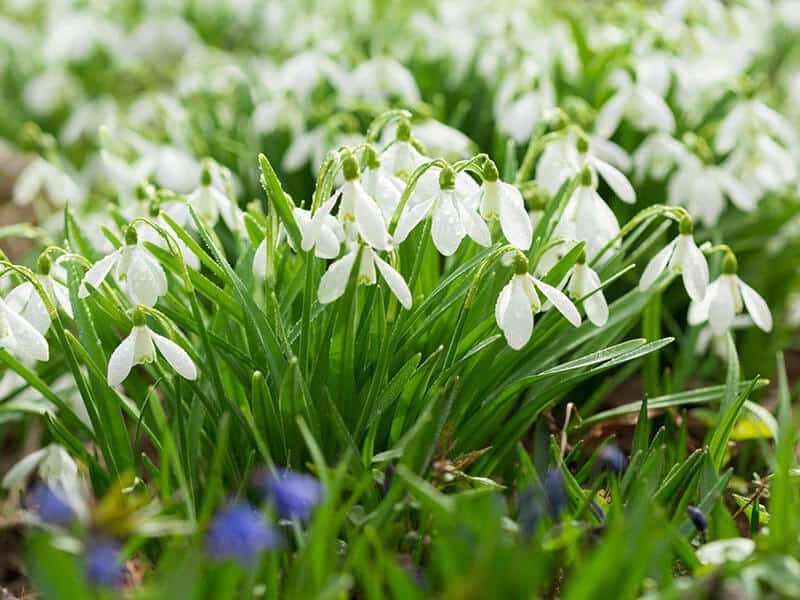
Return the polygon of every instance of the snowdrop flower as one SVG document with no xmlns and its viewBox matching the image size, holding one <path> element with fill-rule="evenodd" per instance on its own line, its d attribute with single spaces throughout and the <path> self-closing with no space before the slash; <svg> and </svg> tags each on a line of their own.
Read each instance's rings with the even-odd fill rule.
<svg viewBox="0 0 800 600">
<path fill-rule="evenodd" d="M 293 214 L 301 233 L 301 248 L 305 253 L 313 249 L 317 258 L 330 259 L 336 258 L 339 254 L 341 244 L 345 239 L 345 234 L 341 222 L 330 214 L 342 193 L 338 190 L 329 200 L 323 203 L 312 215 L 311 211 L 298 208 L 293 208 Z"/>
<path fill-rule="evenodd" d="M 205 164 L 202 169 L 200 185 L 187 197 L 187 201 L 204 220 L 212 227 L 217 224 L 220 214 L 229 230 L 234 231 L 238 230 L 238 223 L 235 212 L 236 208 L 229 198 L 218 189 L 212 182 L 212 177 L 209 164 Z"/>
<path fill-rule="evenodd" d="M 48 487 L 70 506 L 74 514 L 84 522 L 88 516 L 88 503 L 89 493 L 87 483 L 80 470 L 78 465 L 64 448 L 56 444 L 51 444 L 28 455 L 11 468 L 4 477 L 1 486 L 6 489 L 11 489 L 24 485 L 25 481 L 35 472 Z"/>
<path fill-rule="evenodd" d="M 6 302 L 9 307 L 32 325 L 42 335 L 46 334 L 51 322 L 49 313 L 45 304 L 33 283 L 26 281 L 13 289 L 6 298 Z M 68 291 L 63 282 L 66 278 L 65 270 L 58 263 L 54 265 L 46 254 L 42 254 L 39 258 L 37 266 L 39 280 L 53 305 L 61 307 L 69 317 L 73 319 L 73 314 Z M 57 269 L 58 275 L 53 273 Z"/>
<path fill-rule="evenodd" d="M 554 239 L 559 239 L 575 242 L 586 241 L 585 251 L 590 261 L 598 254 L 600 250 L 613 240 L 619 232 L 619 225 L 615 215 L 596 191 L 596 185 L 588 168 L 584 168 L 580 176 L 580 183 L 568 201 L 563 214 L 554 231 Z"/>
<path fill-rule="evenodd" d="M 161 213 L 166 215 L 182 228 L 187 229 L 192 222 L 186 203 L 181 200 L 166 200 L 162 202 L 154 193 L 147 202 L 143 200 L 136 204 L 130 206 L 121 212 L 130 220 L 145 216 L 166 231 L 170 231 L 171 227 Z M 169 249 L 168 243 L 155 228 L 145 221 L 137 221 L 135 225 L 139 244 L 150 243 L 160 248 Z M 172 236 L 180 254 L 187 266 L 195 270 L 200 270 L 200 262 L 199 258 L 182 239 L 176 236 Z M 151 193 L 152 189 L 145 190 L 144 194 Z"/>
<path fill-rule="evenodd" d="M 49 348 L 47 342 L 41 333 L 29 322 L 12 309 L 4 300 L 0 299 L 0 347 L 27 361 L 47 361 L 49 357 Z"/>
<path fill-rule="evenodd" d="M 69 175 L 46 160 L 40 157 L 35 157 L 19 175 L 15 182 L 13 192 L 13 201 L 20 206 L 28 205 L 44 196 L 55 206 L 62 207 L 68 204 L 76 204 L 83 200 L 83 195 L 80 188 Z"/>
<path fill-rule="evenodd" d="M 108 366 L 107 381 L 110 386 L 116 386 L 123 382 L 135 365 L 153 363 L 156 357 L 156 347 L 160 352 L 167 362 L 179 375 L 189 380 L 195 380 L 198 375 L 195 364 L 186 352 L 177 344 L 169 339 L 150 330 L 146 324 L 146 316 L 142 308 L 137 306 L 133 313 L 133 327 L 130 333 L 114 351 L 109 360 Z"/>
<path fill-rule="evenodd" d="M 125 234 L 125 244 L 93 265 L 85 275 L 79 289 L 79 298 L 86 298 L 89 294 L 88 284 L 97 289 L 113 268 L 113 276 L 121 285 L 132 302 L 150 307 L 154 306 L 160 296 L 164 295 L 167 290 L 167 279 L 162 267 L 144 248 L 139 241 L 137 232 L 135 227 L 128 227 Z"/>
<path fill-rule="evenodd" d="M 684 216 L 680 222 L 679 236 L 673 240 L 653 257 L 645 268 L 639 283 L 639 290 L 644 291 L 650 288 L 661 273 L 667 268 L 672 272 L 681 273 L 685 289 L 690 298 L 696 302 L 701 302 L 706 294 L 709 278 L 709 272 L 706 258 L 695 242 L 693 236 L 693 224 L 690 218 Z"/>
<path fill-rule="evenodd" d="M 573 326 L 580 326 L 581 318 L 575 306 L 561 291 L 543 282 L 529 274 L 527 257 L 518 252 L 513 259 L 514 275 L 501 292 L 496 303 L 495 312 L 496 321 L 511 348 L 515 350 L 521 349 L 531 337 L 534 323 L 534 313 L 542 311 L 543 304 L 538 294 L 539 291 Z"/>
<path fill-rule="evenodd" d="M 701 328 L 698 335 L 695 347 L 695 354 L 700 355 L 705 355 L 708 351 L 710 347 L 715 354 L 723 359 L 728 359 L 728 350 L 727 337 L 724 333 L 721 335 L 715 335 L 712 331 L 710 325 L 706 323 Z M 733 331 L 748 328 L 753 326 L 753 320 L 747 315 L 741 314 L 735 316 L 728 330 Z"/>
<path fill-rule="evenodd" d="M 730 173 L 736 173 L 739 178 L 740 195 L 754 203 L 766 192 L 778 190 L 793 182 L 797 176 L 796 160 L 791 152 L 766 135 L 759 135 L 753 141 L 737 145 L 723 164 L 721 168 Z"/>
<path fill-rule="evenodd" d="M 414 137 L 422 146 L 426 155 L 435 158 L 442 158 L 449 161 L 454 161 L 467 158 L 473 154 L 475 143 L 462 132 L 433 118 L 414 124 Z"/>
<path fill-rule="evenodd" d="M 480 213 L 487 220 L 498 219 L 505 237 L 513 245 L 522 250 L 528 250 L 531 246 L 533 230 L 532 223 L 525 209 L 524 201 L 521 193 L 515 186 L 502 182 L 499 178 L 497 167 L 493 161 L 488 160 L 484 168 L 484 180 L 479 191 L 480 197 Z"/>
<path fill-rule="evenodd" d="M 380 208 L 386 223 L 390 223 L 406 185 L 404 181 L 384 168 L 382 162 L 374 150 L 370 147 L 366 148 L 367 155 L 367 165 L 362 174 L 361 180 L 365 190 L 370 197 L 374 198 Z"/>
<path fill-rule="evenodd" d="M 499 131 L 513 139 L 516 143 L 521 144 L 529 140 L 541 118 L 556 105 L 554 85 L 533 60 L 526 60 L 519 68 L 511 71 L 512 75 L 503 80 L 498 90 L 495 105 L 495 117 Z"/>
<path fill-rule="evenodd" d="M 633 204 L 636 200 L 635 190 L 627 178 L 618 168 L 594 154 L 591 149 L 590 141 L 584 134 L 576 137 L 568 136 L 554 141 L 547 145 L 537 164 L 536 173 L 536 182 L 552 195 L 556 194 L 565 181 L 581 173 L 584 168 L 588 168 L 595 186 L 597 185 L 598 176 L 602 177 L 616 195 L 626 203 Z M 629 157 L 624 152 L 616 160 L 629 163 Z"/>
<path fill-rule="evenodd" d="M 719 125 L 714 143 L 715 150 L 722 155 L 732 151 L 744 138 L 755 138 L 766 133 L 779 141 L 789 148 L 796 144 L 795 130 L 791 123 L 779 113 L 762 102 L 755 99 L 751 99 L 739 103 L 728 113 Z"/>
<path fill-rule="evenodd" d="M 663 98 L 646 84 L 647 78 L 641 72 L 637 73 L 635 82 L 628 72 L 620 71 L 615 75 L 617 91 L 603 106 L 598 113 L 595 129 L 598 135 L 607 138 L 614 134 L 623 118 L 627 118 L 640 129 L 654 129 L 670 133 L 674 132 L 676 126 L 674 117 L 671 110 Z"/>
<path fill-rule="evenodd" d="M 431 233 L 435 247 L 443 256 L 450 256 L 455 253 L 464 237 L 468 236 L 481 246 L 489 246 L 491 242 L 491 235 L 486 224 L 477 212 L 477 184 L 467 175 L 462 173 L 458 179 L 454 170 L 448 166 L 438 171 L 438 188 L 431 193 L 432 181 L 436 174 L 435 169 L 430 169 L 419 179 L 416 192 L 400 216 L 395 233 L 395 241 L 400 244 L 416 226 L 429 215 L 432 215 Z"/>
<path fill-rule="evenodd" d="M 361 182 L 358 163 L 353 155 L 348 153 L 343 162 L 343 174 L 346 181 L 341 188 L 341 203 L 338 214 L 339 220 L 346 224 L 353 224 L 364 241 L 372 247 L 381 250 L 389 250 L 391 243 L 390 237 L 380 208 L 375 200 L 365 190 Z"/>
<path fill-rule="evenodd" d="M 737 276 L 738 265 L 735 256 L 728 252 L 723 263 L 723 273 L 713 282 L 709 286 L 705 297 L 700 301 L 693 301 L 690 305 L 688 313 L 688 321 L 692 326 L 708 321 L 713 335 L 718 336 L 722 335 L 732 327 L 736 315 L 746 309 L 756 326 L 766 332 L 772 331 L 772 318 L 768 305 L 760 295 Z"/>
<path fill-rule="evenodd" d="M 412 142 L 411 137 L 411 128 L 409 122 L 405 119 L 400 121 L 397 127 L 396 138 L 384 151 L 381 156 L 381 164 L 383 168 L 387 170 L 389 175 L 394 176 L 404 180 L 420 166 L 426 162 L 425 158 L 416 148 Z"/>
<path fill-rule="evenodd" d="M 736 179 L 728 169 L 704 163 L 697 155 L 686 152 L 678 161 L 678 166 L 668 185 L 668 202 L 672 205 L 684 205 L 692 217 L 698 219 L 706 226 L 711 226 L 717 223 L 725 206 L 724 199 L 726 195 L 736 207 L 744 211 L 750 211 L 755 208 L 758 198 L 753 190 Z"/>
<path fill-rule="evenodd" d="M 640 182 L 649 176 L 656 180 L 663 180 L 676 163 L 685 157 L 687 150 L 682 143 L 667 133 L 657 131 L 649 135 L 637 148 L 633 155 L 635 179 Z"/>
<path fill-rule="evenodd" d="M 420 93 L 415 80 L 410 71 L 394 59 L 383 57 L 375 57 L 359 64 L 351 74 L 343 80 L 339 91 L 341 95 L 360 98 L 364 101 L 382 105 L 394 98 L 400 99 L 403 106 L 413 106 L 420 101 Z"/>
<path fill-rule="evenodd" d="M 377 282 L 376 267 L 392 292 L 406 309 L 410 309 L 412 305 L 412 297 L 411 292 L 402 275 L 390 265 L 379 257 L 371 247 L 362 245 L 358 269 L 358 284 L 373 285 Z M 318 298 L 321 304 L 328 304 L 338 299 L 345 293 L 347 285 L 359 254 L 358 247 L 353 247 L 344 257 L 332 263 L 321 279 L 318 291 Z"/>
<path fill-rule="evenodd" d="M 607 322 L 609 314 L 608 306 L 602 290 L 600 289 L 602 284 L 598 275 L 586 262 L 586 254 L 582 252 L 573 268 L 567 288 L 569 296 L 575 299 L 584 298 L 583 304 L 587 317 L 595 326 L 602 327 Z"/>
</svg>

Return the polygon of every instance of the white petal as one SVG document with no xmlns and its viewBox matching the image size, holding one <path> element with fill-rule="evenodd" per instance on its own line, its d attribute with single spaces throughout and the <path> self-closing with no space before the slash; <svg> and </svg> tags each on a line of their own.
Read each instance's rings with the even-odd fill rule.
<svg viewBox="0 0 800 600">
<path fill-rule="evenodd" d="M 620 199 L 628 204 L 632 204 L 636 202 L 636 194 L 634 188 L 626 177 L 620 170 L 608 163 L 596 158 L 591 162 L 609 186 Z"/>
<path fill-rule="evenodd" d="M 26 281 L 13 289 L 8 295 L 5 300 L 10 309 L 20 315 L 25 319 L 38 331 L 43 335 L 48 331 L 51 322 L 49 314 L 43 300 L 36 290 L 32 283 Z"/>
<path fill-rule="evenodd" d="M 165 283 L 163 271 L 158 263 L 151 264 L 152 261 L 143 250 L 136 249 L 132 254 L 129 268 L 125 274 L 126 290 L 132 302 L 150 307 L 154 306 L 158 299 L 165 291 Z"/>
<path fill-rule="evenodd" d="M 82 281 L 79 291 L 79 298 L 86 298 L 89 294 L 89 290 L 85 286 L 88 284 L 95 288 L 98 288 L 109 272 L 113 268 L 120 256 L 119 251 L 116 251 L 105 257 L 93 265 L 85 275 Z"/>
<path fill-rule="evenodd" d="M 194 363 L 186 352 L 177 344 L 171 340 L 154 332 L 151 332 L 151 337 L 156 346 L 166 360 L 179 375 L 188 380 L 195 380 L 197 377 L 197 370 Z"/>
<path fill-rule="evenodd" d="M 114 351 L 109 359 L 107 375 L 107 381 L 110 386 L 117 386 L 127 377 L 134 364 L 135 340 L 135 327 L 131 332 Z"/>
<path fill-rule="evenodd" d="M 266 236 L 258 246 L 254 255 L 252 267 L 254 274 L 263 280 L 266 276 L 266 253 L 267 247 Z"/>
<path fill-rule="evenodd" d="M 717 293 L 717 289 L 721 283 L 718 278 L 708 286 L 705 296 L 701 301 L 691 301 L 687 315 L 687 320 L 690 325 L 698 325 L 708 320 L 711 300 Z"/>
<path fill-rule="evenodd" d="M 606 102 L 600 110 L 595 123 L 595 130 L 598 136 L 605 138 L 611 137 L 618 127 L 625 111 L 629 97 L 629 92 L 626 90 L 621 90 Z"/>
<path fill-rule="evenodd" d="M 504 318 L 510 299 L 512 288 L 512 282 L 510 281 L 501 291 L 496 302 L 495 309 L 495 317 L 498 325 L 502 330 L 504 327 Z"/>
<path fill-rule="evenodd" d="M 392 291 L 404 307 L 408 310 L 412 307 L 412 297 L 411 292 L 402 275 L 389 264 L 376 255 L 373 256 L 378 269 Z"/>
<path fill-rule="evenodd" d="M 53 292 L 59 305 L 70 318 L 74 318 L 69 292 L 65 286 L 53 280 Z"/>
<path fill-rule="evenodd" d="M 364 191 L 360 183 L 355 182 L 355 217 L 358 228 L 362 238 L 371 246 L 376 249 L 385 250 L 389 248 L 389 237 L 383 217 L 380 209 L 376 202 Z"/>
<path fill-rule="evenodd" d="M 12 467 L 8 471 L 3 478 L 2 483 L 3 488 L 9 489 L 19 482 L 24 480 L 37 468 L 48 452 L 48 446 L 35 451 L 23 458 Z"/>
<path fill-rule="evenodd" d="M 7 324 L 11 334 L 16 342 L 16 351 L 24 357 L 42 361 L 47 361 L 49 357 L 49 348 L 46 340 L 40 332 L 30 323 L 11 309 L 0 299 L 0 310 L 4 311 Z"/>
<path fill-rule="evenodd" d="M 405 240 L 411 231 L 429 214 L 434 203 L 434 198 L 428 200 L 411 204 L 406 204 L 399 219 L 393 236 L 396 243 L 400 243 Z"/>
<path fill-rule="evenodd" d="M 717 176 L 719 184 L 728 196 L 734 205 L 741 210 L 747 212 L 752 211 L 756 206 L 759 198 L 752 188 L 745 185 L 728 172 L 721 170 L 717 170 Z"/>
<path fill-rule="evenodd" d="M 736 146 L 738 135 L 746 117 L 746 107 L 742 103 L 733 109 L 722 121 L 717 131 L 715 142 L 715 150 L 721 154 L 725 154 L 731 150 Z"/>
<path fill-rule="evenodd" d="M 659 276 L 666 268 L 675 248 L 675 241 L 672 241 L 655 255 L 649 262 L 642 275 L 639 284 L 639 290 L 642 291 L 649 289 Z"/>
<path fill-rule="evenodd" d="M 448 256 L 454 254 L 466 233 L 458 212 L 453 202 L 452 192 L 442 192 L 433 213 L 431 232 L 434 244 L 441 255 Z"/>
<path fill-rule="evenodd" d="M 491 234 L 485 222 L 480 216 L 476 210 L 468 207 L 459 202 L 458 209 L 460 220 L 463 225 L 466 232 L 475 242 L 485 247 L 491 245 Z"/>
<path fill-rule="evenodd" d="M 315 255 L 320 258 L 327 259 L 331 259 L 337 257 L 339 253 L 341 243 L 339 238 L 331 227 L 325 226 L 324 224 L 320 226 L 316 243 Z"/>
<path fill-rule="evenodd" d="M 292 212 L 301 234 L 301 248 L 305 253 L 312 249 L 316 243 L 319 227 L 319 223 L 312 220 L 310 211 L 299 208 L 294 208 Z"/>
<path fill-rule="evenodd" d="M 343 295 L 346 289 L 353 267 L 357 252 L 354 251 L 349 253 L 340 259 L 331 264 L 321 279 L 318 291 L 318 299 L 323 305 L 334 301 Z"/>
<path fill-rule="evenodd" d="M 534 284 L 562 315 L 575 327 L 579 326 L 581 322 L 580 314 L 574 305 L 565 294 L 556 288 L 534 278 Z"/>
<path fill-rule="evenodd" d="M 737 277 L 737 281 L 740 289 L 745 306 L 754 323 L 761 329 L 766 332 L 771 331 L 773 324 L 771 313 L 767 304 L 763 298 L 751 287 Z"/>
<path fill-rule="evenodd" d="M 533 329 L 533 313 L 528 298 L 523 289 L 520 280 L 515 276 L 510 284 L 510 288 L 501 318 L 502 323 L 501 328 L 510 347 L 515 350 L 521 349 L 530 339 Z M 508 286 L 502 291 L 505 293 Z"/>
<path fill-rule="evenodd" d="M 690 235 L 683 235 L 679 238 L 688 238 L 685 240 L 679 240 L 679 244 L 683 241 L 682 276 L 684 285 L 689 296 L 693 300 L 698 301 L 702 300 L 706 293 L 708 285 L 709 273 L 707 262 L 705 257 L 699 249 Z"/>
<path fill-rule="evenodd" d="M 585 264 L 583 268 L 583 288 L 581 291 L 581 297 L 591 293 L 592 294 L 583 300 L 583 305 L 589 320 L 595 325 L 599 327 L 603 326 L 607 322 L 609 314 L 609 309 L 602 290 L 594 292 L 601 287 L 601 282 L 596 272 Z"/>
<path fill-rule="evenodd" d="M 640 86 L 638 90 L 638 96 L 640 107 L 642 114 L 647 115 L 647 121 L 656 129 L 670 133 L 674 133 L 676 126 L 675 119 L 673 114 L 667 103 L 658 95 L 644 87 Z"/>
<path fill-rule="evenodd" d="M 714 335 L 723 335 L 729 328 L 735 315 L 735 304 L 730 283 L 726 278 L 731 276 L 722 275 L 720 278 L 720 284 L 710 301 L 708 315 L 708 320 Z"/>
<path fill-rule="evenodd" d="M 511 244 L 522 250 L 528 250 L 531 246 L 533 229 L 531 220 L 526 211 L 523 198 L 520 192 L 515 186 L 500 182 L 499 187 L 499 214 L 501 227 L 504 235 Z"/>
</svg>

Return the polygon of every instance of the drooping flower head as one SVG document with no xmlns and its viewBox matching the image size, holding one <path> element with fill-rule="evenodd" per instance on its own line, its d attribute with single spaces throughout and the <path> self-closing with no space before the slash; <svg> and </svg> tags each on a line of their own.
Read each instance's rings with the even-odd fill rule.
<svg viewBox="0 0 800 600">
<path fill-rule="evenodd" d="M 723 262 L 723 272 L 716 280 L 709 285 L 706 295 L 701 301 L 694 301 L 690 304 L 687 321 L 692 325 L 697 325 L 708 321 L 713 335 L 718 336 L 722 335 L 731 328 L 734 323 L 736 315 L 746 309 L 756 326 L 766 332 L 771 331 L 773 323 L 772 318 L 768 305 L 757 292 L 738 277 L 738 264 L 736 258 L 732 253 L 728 251 Z"/>
<path fill-rule="evenodd" d="M 166 276 L 159 262 L 149 254 L 141 244 L 135 227 L 129 226 L 125 233 L 125 244 L 111 254 L 97 262 L 85 275 L 79 290 L 79 298 L 86 298 L 89 294 L 87 283 L 93 287 L 98 288 L 107 275 L 114 269 L 114 276 L 134 304 L 139 304 L 150 307 L 154 306 L 160 296 L 164 295 L 167 290 L 167 281 Z"/>
<path fill-rule="evenodd" d="M 114 386 L 119 385 L 128 375 L 134 365 L 151 363 L 156 359 L 156 347 L 170 366 L 181 376 L 189 380 L 195 380 L 198 374 L 195 364 L 183 348 L 171 340 L 150 330 L 146 323 L 146 315 L 142 307 L 138 306 L 133 310 L 133 327 L 130 333 L 115 350 L 109 359 L 107 379 L 109 385 Z"/>
<path fill-rule="evenodd" d="M 667 269 L 672 272 L 681 274 L 686 292 L 693 301 L 700 302 L 705 297 L 708 285 L 709 273 L 706 259 L 702 251 L 696 245 L 693 235 L 693 224 L 691 218 L 684 216 L 680 221 L 679 236 L 673 240 L 653 257 L 646 267 L 640 280 L 639 289 L 643 291 L 649 289 L 661 273 Z"/>
<path fill-rule="evenodd" d="M 526 211 L 522 194 L 516 187 L 500 180 L 497 168 L 493 161 L 487 160 L 484 170 L 484 179 L 480 191 L 480 213 L 487 220 L 498 219 L 504 235 L 511 244 L 522 250 L 528 250 L 531 246 L 533 229 L 531 221 Z"/>
<path fill-rule="evenodd" d="M 279 548 L 282 543 L 282 539 L 278 531 L 266 522 L 262 515 L 246 502 L 236 501 L 229 504 L 217 512 L 212 521 L 208 530 L 206 540 L 206 548 L 210 556 L 217 560 L 234 560 L 245 566 L 252 566 L 263 551 Z"/>
</svg>

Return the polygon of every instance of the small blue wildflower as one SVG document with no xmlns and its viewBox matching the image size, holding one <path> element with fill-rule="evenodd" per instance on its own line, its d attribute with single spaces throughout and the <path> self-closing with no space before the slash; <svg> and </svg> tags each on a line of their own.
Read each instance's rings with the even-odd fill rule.
<svg viewBox="0 0 800 600">
<path fill-rule="evenodd" d="M 94 586 L 110 587 L 123 583 L 125 578 L 125 569 L 120 557 L 121 549 L 120 544 L 110 538 L 102 537 L 97 537 L 87 543 L 85 554 L 85 569 L 87 580 Z"/>
<path fill-rule="evenodd" d="M 245 566 L 252 565 L 260 554 L 264 551 L 278 548 L 282 542 L 280 534 L 270 525 L 265 521 L 262 515 L 245 502 L 240 501 L 231 503 L 219 511 L 214 517 L 207 533 L 206 546 L 208 553 L 217 560 L 236 560 Z"/>
<path fill-rule="evenodd" d="M 707 528 L 708 525 L 706 516 L 701 509 L 691 505 L 689 505 L 687 509 L 688 514 L 691 521 L 699 532 L 704 532 Z"/>
<path fill-rule="evenodd" d="M 323 500 L 323 489 L 319 480 L 311 476 L 294 472 L 287 469 L 264 476 L 260 487 L 267 494 L 274 504 L 277 511 L 280 516 L 287 519 L 298 519 L 302 521 L 308 520 L 314 508 Z"/>
<path fill-rule="evenodd" d="M 619 475 L 623 473 L 627 464 L 627 460 L 624 454 L 616 445 L 608 444 L 601 449 L 599 453 L 599 463 L 601 468 Z"/>
<path fill-rule="evenodd" d="M 75 514 L 72 508 L 62 496 L 45 483 L 39 483 L 29 494 L 27 500 L 27 504 L 30 509 L 36 512 L 43 522 L 55 525 L 60 525 L 65 526 L 71 523 L 75 518 Z"/>
<path fill-rule="evenodd" d="M 567 497 L 565 485 L 562 473 L 557 469 L 551 469 L 545 476 L 541 484 L 537 483 L 524 490 L 520 496 L 518 521 L 522 532 L 524 536 L 530 538 L 536 530 L 543 515 L 547 515 L 554 521 L 559 521 L 567 503 Z"/>
<path fill-rule="evenodd" d="M 555 468 L 547 472 L 543 484 L 548 514 L 555 521 L 559 521 L 564 510 L 567 504 L 567 497 L 566 488 L 563 475 L 559 469 Z"/>
</svg>

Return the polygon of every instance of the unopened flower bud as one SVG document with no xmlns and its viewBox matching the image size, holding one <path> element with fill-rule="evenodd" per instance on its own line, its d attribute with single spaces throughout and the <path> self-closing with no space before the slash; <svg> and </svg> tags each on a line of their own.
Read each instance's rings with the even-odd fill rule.
<svg viewBox="0 0 800 600">
<path fill-rule="evenodd" d="M 627 460 L 623 452 L 615 445 L 610 444 L 603 447 L 599 453 L 599 464 L 602 469 L 619 474 L 623 472 L 625 468 Z"/>
</svg>

